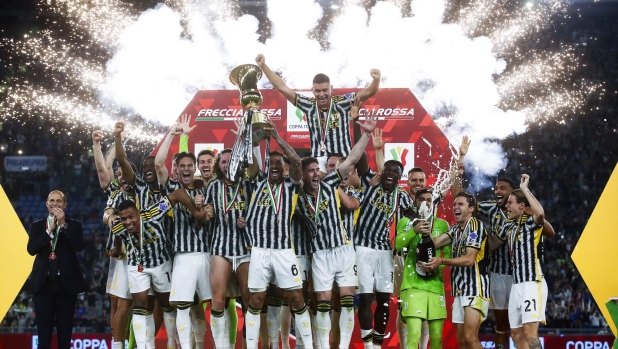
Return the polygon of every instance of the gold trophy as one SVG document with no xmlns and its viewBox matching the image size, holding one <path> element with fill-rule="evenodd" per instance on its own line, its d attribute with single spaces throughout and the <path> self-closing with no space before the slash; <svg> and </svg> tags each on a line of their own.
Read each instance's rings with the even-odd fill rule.
<svg viewBox="0 0 618 349">
<path fill-rule="evenodd" d="M 252 134 L 252 142 L 259 142 L 268 138 L 263 130 L 264 127 L 268 127 L 268 117 L 257 108 L 262 104 L 263 100 L 261 93 L 257 88 L 257 83 L 262 76 L 262 71 L 257 65 L 251 64 L 244 64 L 233 69 L 229 76 L 230 81 L 240 89 L 240 101 L 243 108 L 248 111 L 245 117 L 244 124 L 251 124 Z"/>
</svg>

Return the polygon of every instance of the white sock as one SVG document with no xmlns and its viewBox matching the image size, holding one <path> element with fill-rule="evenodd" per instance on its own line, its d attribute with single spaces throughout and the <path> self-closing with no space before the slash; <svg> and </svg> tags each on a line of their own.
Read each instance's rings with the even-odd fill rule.
<svg viewBox="0 0 618 349">
<path fill-rule="evenodd" d="M 176 314 L 177 312 L 175 308 L 171 308 L 174 310 L 169 311 L 169 309 L 164 309 L 163 316 L 164 321 L 165 325 L 165 329 L 167 334 L 167 349 L 175 349 L 174 336 L 174 331 L 176 327 Z"/>
<path fill-rule="evenodd" d="M 329 340 L 330 336 L 331 324 L 330 316 L 329 312 L 318 311 L 316 317 L 317 334 L 317 339 L 322 349 L 330 349 Z"/>
<path fill-rule="evenodd" d="M 148 349 L 155 349 L 155 342 L 156 328 L 154 318 L 152 312 L 149 312 L 145 317 L 146 330 L 145 337 L 145 348 Z"/>
<path fill-rule="evenodd" d="M 136 345 L 137 348 L 145 348 L 146 338 L 146 319 L 145 315 L 133 314 L 132 318 L 132 322 L 134 333 Z"/>
<path fill-rule="evenodd" d="M 303 309 L 299 311 L 295 311 L 295 328 L 297 332 L 297 336 L 301 336 L 306 349 L 307 348 L 312 348 L 313 346 L 312 332 L 311 319 L 309 314 L 310 310 L 304 306 Z"/>
<path fill-rule="evenodd" d="M 190 318 L 193 336 L 192 335 L 192 340 L 195 344 L 195 348 L 202 349 L 204 346 L 204 339 L 206 331 L 204 310 L 202 304 L 192 306 L 190 316 L 191 314 Z"/>
<path fill-rule="evenodd" d="M 125 347 L 123 342 L 113 342 L 113 349 L 124 349 Z"/>
<path fill-rule="evenodd" d="M 190 308 L 183 308 L 177 308 L 176 321 L 176 326 L 180 345 L 182 349 L 191 349 L 191 338 L 192 328 L 190 312 Z"/>
<path fill-rule="evenodd" d="M 339 326 L 340 338 L 339 349 L 348 349 L 351 339 L 354 327 L 355 322 L 354 315 L 354 307 L 342 307 L 341 312 L 339 316 Z"/>
<path fill-rule="evenodd" d="M 224 310 L 217 310 L 211 309 L 211 315 L 210 319 L 213 339 L 215 343 L 215 348 L 220 349 L 229 348 L 229 330 L 225 330 L 230 326 L 226 324 L 230 319 L 225 317 L 226 314 Z"/>
<path fill-rule="evenodd" d="M 318 334 L 316 322 L 316 315 L 314 314 L 313 313 L 309 307 L 307 307 L 307 312 L 309 312 L 310 319 L 311 323 L 312 338 L 316 339 L 315 340 L 310 347 L 305 345 L 305 349 L 320 349 L 319 340 L 317 340 L 318 336 Z M 300 335 L 298 331 L 297 329 L 296 332 L 297 338 L 301 336 Z M 295 325 L 296 327 L 296 322 Z"/>
<path fill-rule="evenodd" d="M 282 305 L 281 310 L 279 315 L 280 329 L 281 339 L 282 345 L 282 349 L 290 349 L 290 345 L 289 341 L 291 322 L 291 314 L 289 306 Z"/>
<path fill-rule="evenodd" d="M 299 335 L 297 331 L 296 332 L 296 342 L 295 349 L 305 349 L 305 348 L 304 344 L 302 340 L 302 336 Z"/>
<path fill-rule="evenodd" d="M 270 348 L 273 349 L 279 349 L 279 331 L 280 327 L 279 320 L 279 314 L 281 310 L 281 306 L 270 306 L 269 304 L 267 312 L 267 327 L 269 336 Z"/>
<path fill-rule="evenodd" d="M 428 321 L 423 321 L 422 323 L 422 327 L 420 341 L 419 340 L 420 349 L 427 349 L 428 345 L 429 337 Z"/>
<path fill-rule="evenodd" d="M 247 349 L 257 349 L 258 344 L 260 323 L 261 323 L 260 319 L 260 315 L 261 309 L 257 310 L 257 314 L 250 312 L 253 310 L 249 305 L 249 309 L 245 315 L 246 337 Z"/>
</svg>

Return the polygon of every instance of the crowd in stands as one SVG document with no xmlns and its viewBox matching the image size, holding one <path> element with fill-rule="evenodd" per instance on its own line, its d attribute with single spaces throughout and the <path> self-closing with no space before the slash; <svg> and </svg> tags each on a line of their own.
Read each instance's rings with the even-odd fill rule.
<svg viewBox="0 0 618 349">
<path fill-rule="evenodd" d="M 544 270 L 549 290 L 546 328 L 592 328 L 606 331 L 607 325 L 570 256 L 618 160 L 618 60 L 605 58 L 618 56 L 618 24 L 612 21 L 593 18 L 579 23 L 576 27 L 564 27 L 558 35 L 568 42 L 575 42 L 576 51 L 588 59 L 586 67 L 577 73 L 579 78 L 604 83 L 603 90 L 593 94 L 583 109 L 585 114 L 578 112 L 565 116 L 564 120 L 552 121 L 539 125 L 531 125 L 526 133 L 502 141 L 508 162 L 505 174 L 514 179 L 521 173 L 531 174 L 531 188 L 545 209 L 547 220 L 551 222 L 557 234 L 554 239 L 545 241 Z M 49 189 L 62 188 L 68 196 L 68 216 L 83 221 L 86 247 L 79 257 L 90 290 L 79 299 L 75 325 L 102 331 L 108 326 L 109 299 L 105 293 L 108 258 L 105 254 L 104 245 L 108 231 L 101 218 L 106 199 L 99 187 L 90 146 L 92 141 L 88 132 L 69 134 L 62 122 L 43 119 L 29 119 L 24 125 L 15 120 L 5 121 L 0 132 L 0 155 L 47 155 L 48 170 L 39 172 L 0 172 L 0 182 L 27 230 L 31 222 L 45 217 L 44 202 Z M 27 293 L 27 283 L 2 321 L 0 327 L 21 333 L 34 326 L 32 297 Z M 483 325 L 484 333 L 493 333 L 493 321 L 491 315 Z M 492 198 L 491 189 L 481 193 L 480 199 Z M 133 158 L 134 163 L 141 163 L 140 158 Z"/>
</svg>

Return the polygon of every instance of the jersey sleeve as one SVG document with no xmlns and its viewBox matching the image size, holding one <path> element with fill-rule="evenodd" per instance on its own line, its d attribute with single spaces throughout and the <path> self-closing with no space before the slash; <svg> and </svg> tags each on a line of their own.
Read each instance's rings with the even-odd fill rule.
<svg viewBox="0 0 618 349">
<path fill-rule="evenodd" d="M 343 180 L 340 173 L 338 169 L 335 169 L 337 170 L 331 172 L 324 177 L 322 181 L 322 183 L 323 183 L 332 187 L 336 189 L 342 181 Z"/>
<path fill-rule="evenodd" d="M 313 107 L 315 104 L 315 98 L 312 98 L 296 93 L 295 102 L 295 106 L 308 116 L 309 112 Z"/>
<path fill-rule="evenodd" d="M 352 106 L 353 106 L 354 100 L 356 93 L 348 93 L 342 96 L 337 96 L 339 100 L 337 101 L 337 105 L 341 108 L 347 111 L 350 111 Z"/>
<path fill-rule="evenodd" d="M 508 230 L 512 225 L 512 221 L 508 221 L 504 223 L 501 228 L 496 235 L 500 240 L 505 241 L 507 240 L 508 234 Z"/>
<path fill-rule="evenodd" d="M 472 217 L 469 222 L 469 232 L 465 243 L 465 247 L 471 247 L 480 250 L 483 238 L 484 238 L 483 233 L 483 227 L 481 222 L 476 218 Z"/>
<path fill-rule="evenodd" d="M 484 217 L 489 217 L 491 213 L 490 212 L 491 209 L 496 205 L 496 201 L 494 200 L 486 200 L 488 201 L 484 201 L 477 203 L 477 210 L 480 215 Z"/>
<path fill-rule="evenodd" d="M 167 196 L 164 196 L 159 202 L 152 205 L 147 208 L 142 214 L 143 219 L 146 220 L 160 221 L 164 219 L 168 212 L 172 210 L 172 205 Z"/>
<path fill-rule="evenodd" d="M 119 237 L 124 238 L 126 236 L 127 232 L 120 220 L 118 217 L 115 221 L 113 226 L 112 227 L 112 234 L 116 236 L 121 236 Z"/>
<path fill-rule="evenodd" d="M 363 196 L 363 195 L 362 191 L 351 186 L 350 186 L 347 194 L 351 197 L 356 199 L 360 202 L 362 202 Z"/>
<path fill-rule="evenodd" d="M 410 209 L 408 208 L 414 207 L 413 202 L 411 198 L 407 192 L 402 188 L 398 188 L 399 192 L 399 205 L 400 209 L 405 210 Z"/>
</svg>

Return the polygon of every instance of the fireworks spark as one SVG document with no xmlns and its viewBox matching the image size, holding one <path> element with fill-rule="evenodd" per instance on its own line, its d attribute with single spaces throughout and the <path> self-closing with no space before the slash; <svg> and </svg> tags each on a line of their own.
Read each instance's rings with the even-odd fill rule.
<svg viewBox="0 0 618 349">
<path fill-rule="evenodd" d="M 311 0 L 288 1 L 272 0 L 254 16 L 242 15 L 236 1 L 169 0 L 153 9 L 144 11 L 120 0 L 39 0 L 39 15 L 47 17 L 46 29 L 17 41 L 6 40 L 0 44 L 9 50 L 14 77 L 8 85 L 2 114 L 5 119 L 34 115 L 67 122 L 72 129 L 90 133 L 95 127 L 110 131 L 115 119 L 143 117 L 151 122 L 140 126 L 134 123 L 133 138 L 150 147 L 159 140 L 166 124 L 170 124 L 199 88 L 231 88 L 226 76 L 234 65 L 251 62 L 256 53 L 265 52 L 270 66 L 280 69 L 290 87 L 304 87 L 316 71 L 328 72 L 339 87 L 363 87 L 368 81 L 368 68 L 379 67 L 382 71 L 384 87 L 409 87 L 449 137 L 454 138 L 474 128 L 473 138 L 487 143 L 470 151 L 469 159 L 490 174 L 503 167 L 501 148 L 485 141 L 525 131 L 526 125 L 559 118 L 566 112 L 580 109 L 591 92 L 600 85 L 578 81 L 574 77 L 581 64 L 571 45 L 561 44 L 557 48 L 539 47 L 540 39 L 550 28 L 555 19 L 568 17 L 568 4 L 562 0 L 549 0 L 525 6 L 514 0 L 473 0 L 461 8 L 435 0 L 415 0 L 406 12 L 393 3 L 379 2 L 371 8 L 362 8 L 363 1 L 347 0 L 341 8 L 324 10 Z M 266 40 L 255 32 L 265 28 L 264 20 L 269 20 Z M 362 51 L 363 60 L 358 58 L 358 48 L 373 47 Z M 403 44 L 398 33 L 409 33 Z M 414 54 L 422 49 L 425 60 Z M 163 105 L 152 105 L 161 100 L 168 101 Z M 288 13 L 304 13 L 300 18 Z"/>
</svg>

